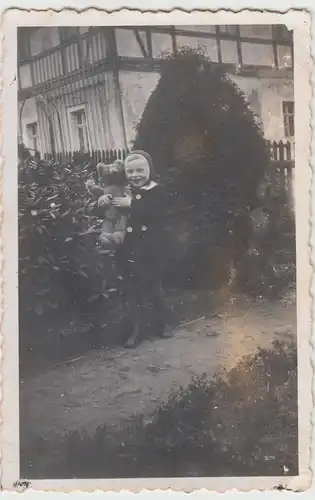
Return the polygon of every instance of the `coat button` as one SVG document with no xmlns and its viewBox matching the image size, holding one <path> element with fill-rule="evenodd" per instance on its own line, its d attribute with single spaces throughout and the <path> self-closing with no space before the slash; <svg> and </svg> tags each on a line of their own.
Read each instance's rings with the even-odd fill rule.
<svg viewBox="0 0 315 500">
<path fill-rule="evenodd" d="M 142 199 L 141 198 L 141 195 L 139 194 L 138 194 L 134 197 L 138 200 Z"/>
<path fill-rule="evenodd" d="M 146 231 L 147 229 L 147 228 L 144 224 L 141 228 L 142 231 Z"/>
<path fill-rule="evenodd" d="M 127 227 L 127 232 L 130 233 L 132 232 L 132 227 L 128 226 L 130 227 Z"/>
</svg>

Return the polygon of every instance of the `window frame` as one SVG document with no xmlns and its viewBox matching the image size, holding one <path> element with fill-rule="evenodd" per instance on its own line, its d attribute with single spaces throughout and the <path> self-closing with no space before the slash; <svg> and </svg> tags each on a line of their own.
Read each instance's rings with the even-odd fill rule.
<svg viewBox="0 0 315 500">
<path fill-rule="evenodd" d="M 32 121 L 25 123 L 25 129 L 28 146 L 28 149 L 35 151 L 40 151 L 40 137 L 39 133 L 38 120 L 32 120 Z M 32 127 L 33 127 L 36 126 L 36 134 L 33 134 Z M 33 144 L 30 147 L 29 144 Z"/>
<path fill-rule="evenodd" d="M 294 101 L 282 101 L 282 113 L 283 119 L 284 137 L 288 139 L 293 138 L 294 138 L 295 134 L 295 125 L 294 120 L 295 112 Z M 288 111 L 287 112 L 286 107 L 291 105 L 293 109 L 292 113 Z"/>
<path fill-rule="evenodd" d="M 68 126 L 69 134 L 71 149 L 74 151 L 81 151 L 88 152 L 91 148 L 91 144 L 86 106 L 84 103 L 80 105 L 74 106 L 67 108 Z M 84 119 L 81 124 L 77 122 L 76 117 L 80 114 L 78 113 L 83 113 Z M 80 144 L 80 134 L 79 130 L 83 132 L 83 139 L 86 143 L 82 148 Z"/>
<path fill-rule="evenodd" d="M 227 35 L 236 37 L 238 34 L 238 26 L 237 24 L 225 25 L 222 24 L 218 25 L 218 30 L 221 36 L 222 35 Z"/>
<path fill-rule="evenodd" d="M 280 44 L 284 42 L 284 43 L 291 44 L 293 41 L 293 35 L 292 31 L 288 30 L 285 24 L 277 24 L 273 26 L 273 37 L 275 42 Z"/>
</svg>

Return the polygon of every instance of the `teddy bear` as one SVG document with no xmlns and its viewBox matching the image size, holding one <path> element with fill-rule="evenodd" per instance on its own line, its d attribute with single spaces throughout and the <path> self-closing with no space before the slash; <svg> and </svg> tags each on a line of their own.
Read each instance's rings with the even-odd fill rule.
<svg viewBox="0 0 315 500">
<path fill-rule="evenodd" d="M 107 165 L 103 163 L 99 163 L 96 165 L 98 176 L 103 186 L 95 184 L 93 180 L 88 180 L 86 183 L 86 187 L 93 199 L 98 199 L 103 195 L 110 195 L 111 198 L 120 197 L 124 196 L 126 192 L 125 181 L 124 162 L 120 160 L 116 160 L 114 163 Z M 103 248 L 109 252 L 113 251 L 117 245 L 122 244 L 124 240 L 126 232 L 128 216 L 122 212 L 122 210 L 111 205 L 109 208 L 104 209 L 104 218 L 99 241 Z"/>
</svg>

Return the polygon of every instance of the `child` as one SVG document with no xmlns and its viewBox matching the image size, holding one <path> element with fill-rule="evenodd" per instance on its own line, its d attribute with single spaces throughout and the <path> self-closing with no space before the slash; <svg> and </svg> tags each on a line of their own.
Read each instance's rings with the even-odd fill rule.
<svg viewBox="0 0 315 500">
<path fill-rule="evenodd" d="M 129 217 L 126 236 L 123 244 L 117 247 L 116 260 L 124 281 L 127 298 L 128 315 L 132 324 L 132 331 L 125 347 L 134 347 L 141 338 L 141 325 L 144 311 L 143 306 L 146 299 L 150 299 L 154 308 L 155 323 L 154 323 L 156 334 L 162 337 L 168 336 L 165 331 L 167 320 L 167 313 L 161 279 L 161 275 L 164 268 L 166 200 L 164 190 L 153 179 L 153 166 L 151 156 L 143 151 L 137 150 L 128 155 L 125 161 L 125 170 L 126 180 L 130 183 L 131 195 L 126 195 L 122 197 L 117 197 L 112 200 L 113 206 L 126 209 L 129 213 Z M 100 200 L 100 206 L 106 205 L 111 202 L 103 196 L 103 201 Z"/>
</svg>

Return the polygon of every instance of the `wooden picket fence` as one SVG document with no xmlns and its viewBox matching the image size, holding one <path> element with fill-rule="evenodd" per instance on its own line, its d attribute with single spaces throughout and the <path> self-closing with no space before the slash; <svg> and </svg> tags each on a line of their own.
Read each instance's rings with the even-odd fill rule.
<svg viewBox="0 0 315 500">
<path fill-rule="evenodd" d="M 76 158 L 82 157 L 95 163 L 100 162 L 109 163 L 117 159 L 125 159 L 130 150 L 128 149 L 105 149 L 101 150 L 94 150 L 90 152 L 73 151 L 61 152 L 56 153 L 55 159 L 61 163 L 70 163 Z M 266 144 L 269 149 L 271 160 L 277 162 L 294 162 L 294 149 L 292 143 L 289 141 L 284 142 L 280 140 L 279 142 L 266 140 Z M 43 158 L 48 160 L 52 159 L 52 153 L 45 153 Z"/>
<path fill-rule="evenodd" d="M 290 161 L 294 160 L 294 155 L 295 157 L 293 143 L 289 141 L 289 140 L 285 142 L 281 140 L 277 142 L 278 141 L 271 141 L 267 140 L 266 143 L 268 148 L 269 148 L 271 160 L 276 161 Z"/>
<path fill-rule="evenodd" d="M 94 150 L 90 152 L 74 151 L 60 152 L 56 153 L 55 158 L 56 161 L 61 164 L 70 164 L 75 161 L 79 159 L 96 164 L 100 162 L 107 164 L 111 163 L 117 159 L 124 160 L 128 154 L 130 150 L 122 149 L 113 149 L 107 150 Z M 50 160 L 54 157 L 49 153 L 44 153 L 44 160 Z"/>
<path fill-rule="evenodd" d="M 279 197 L 283 199 L 283 202 L 287 202 L 293 209 L 294 201 L 294 169 L 295 163 L 294 159 L 295 155 L 293 144 L 289 141 L 283 142 L 285 141 L 266 141 L 269 148 L 271 163 L 268 173 L 275 191 Z"/>
<path fill-rule="evenodd" d="M 269 149 L 271 162 L 269 172 L 269 176 L 276 191 L 281 198 L 292 200 L 293 196 L 294 155 L 294 147 L 290 141 L 268 141 L 267 139 L 266 144 Z M 131 150 L 125 149 L 104 149 L 102 150 L 94 150 L 90 152 L 72 151 L 56 153 L 55 159 L 60 163 L 66 165 L 79 160 L 94 163 L 103 162 L 107 165 L 117 159 L 124 160 Z M 43 159 L 52 160 L 52 154 L 45 154 Z"/>
</svg>

